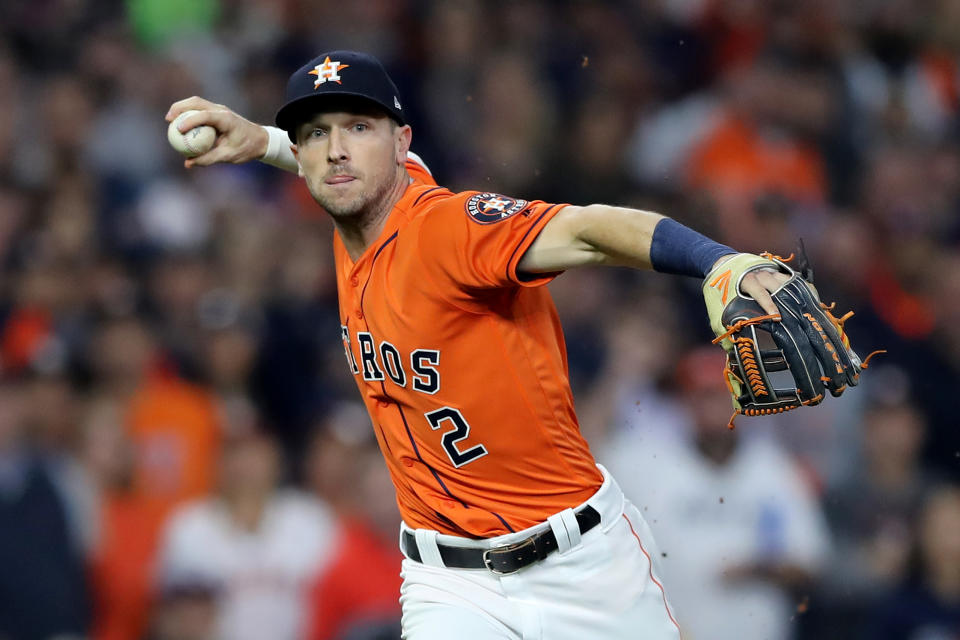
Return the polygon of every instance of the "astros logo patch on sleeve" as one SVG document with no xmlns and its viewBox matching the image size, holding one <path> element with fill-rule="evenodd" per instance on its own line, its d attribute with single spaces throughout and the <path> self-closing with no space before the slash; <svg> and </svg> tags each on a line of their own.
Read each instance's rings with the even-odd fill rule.
<svg viewBox="0 0 960 640">
<path fill-rule="evenodd" d="M 468 215 L 476 222 L 483 224 L 491 224 L 507 218 L 525 209 L 528 204 L 526 200 L 511 198 L 497 194 L 486 192 L 488 193 L 475 194 L 466 201 L 465 208 Z"/>
</svg>

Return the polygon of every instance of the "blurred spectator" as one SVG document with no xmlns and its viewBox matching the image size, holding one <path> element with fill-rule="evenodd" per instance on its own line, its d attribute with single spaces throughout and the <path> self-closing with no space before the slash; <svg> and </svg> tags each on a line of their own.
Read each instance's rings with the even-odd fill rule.
<svg viewBox="0 0 960 640">
<path fill-rule="evenodd" d="M 13 283 L 13 302 L 5 323 L 0 329 L 0 371 L 11 374 L 19 374 L 29 371 L 40 371 L 50 373 L 63 372 L 68 363 L 69 355 L 67 326 L 71 318 L 72 286 L 74 279 L 67 264 L 38 261 L 25 267 Z"/>
<path fill-rule="evenodd" d="M 70 498 L 64 491 L 56 460 L 36 445 L 26 419 L 27 395 L 21 382 L 2 381 L 0 385 L 0 568 L 0 636 L 26 640 L 44 640 L 59 634 L 85 634 L 90 624 L 90 601 L 84 568 L 85 557 L 84 542 L 71 522 Z"/>
<path fill-rule="evenodd" d="M 97 510 L 97 497 L 96 484 L 75 455 L 82 441 L 79 397 L 67 377 L 60 375 L 33 374 L 23 381 L 23 418 L 32 449 L 42 456 L 45 464 L 63 499 L 72 538 L 79 543 L 85 557 L 93 550 L 99 534 Z"/>
<path fill-rule="evenodd" d="M 565 311 L 564 333 L 567 345 L 570 368 L 569 373 L 571 387 L 578 398 L 580 392 L 587 393 L 604 365 L 606 333 L 598 331 L 595 309 L 615 294 L 616 286 L 599 268 L 587 268 L 567 273 L 549 283 L 548 287 L 556 305 Z"/>
<path fill-rule="evenodd" d="M 725 74 L 720 94 L 695 95 L 659 110 L 648 122 L 641 122 L 633 145 L 637 175 L 653 184 L 663 183 L 706 191 L 716 201 L 721 235 L 739 247 L 750 247 L 758 251 L 778 244 L 756 227 L 759 215 L 755 208 L 766 198 L 779 198 L 797 208 L 819 207 L 827 200 L 828 192 L 826 169 L 815 136 L 823 133 L 832 115 L 832 96 L 814 74 L 791 71 L 768 61 L 753 66 L 736 68 Z"/>
<path fill-rule="evenodd" d="M 716 127 L 691 149 L 687 173 L 688 184 L 695 188 L 706 189 L 716 198 L 723 235 L 738 246 L 752 247 L 757 250 L 771 240 L 756 233 L 754 207 L 759 198 L 772 195 L 810 206 L 823 203 L 827 195 L 825 169 L 820 151 L 798 131 L 802 123 L 790 119 L 791 114 L 804 113 L 813 118 L 827 119 L 830 98 L 816 82 L 769 64 L 764 64 L 732 71 L 725 83 L 727 103 L 721 110 Z M 806 105 L 795 105 L 802 100 Z"/>
<path fill-rule="evenodd" d="M 960 537 L 956 534 L 960 526 L 960 486 L 948 485 L 931 492 L 919 517 L 919 530 L 911 575 L 892 593 L 878 603 L 864 638 L 870 640 L 948 640 L 960 634 Z"/>
<path fill-rule="evenodd" d="M 909 399 L 902 370 L 880 370 L 874 372 L 886 381 L 882 391 L 873 392 L 875 404 L 866 411 L 862 421 L 861 458 L 854 474 L 824 496 L 824 505 L 835 543 L 833 556 L 825 575 L 823 597 L 815 608 L 816 619 L 825 620 L 820 638 L 851 638 L 862 624 L 864 608 L 882 592 L 888 590 L 905 579 L 910 551 L 915 543 L 915 524 L 920 508 L 936 480 L 919 465 L 926 426 L 922 415 Z M 817 611 L 822 606 L 828 611 Z"/>
<path fill-rule="evenodd" d="M 714 349 L 703 347 L 692 351 L 678 366 L 678 383 L 682 390 L 681 399 L 691 412 L 690 439 L 661 438 L 630 431 L 613 440 L 599 460 L 608 465 L 629 499 L 644 513 L 661 549 L 664 585 L 686 637 L 711 640 L 748 639 L 784 640 L 791 637 L 795 616 L 805 608 L 805 594 L 826 559 L 829 543 L 825 522 L 813 495 L 784 452 L 769 437 L 749 437 L 742 426 L 728 430 L 729 394 L 720 374 L 724 357 Z"/>
<path fill-rule="evenodd" d="M 152 593 L 151 575 L 162 522 L 168 513 L 167 504 L 153 500 L 133 490 L 135 459 L 134 445 L 125 425 L 123 403 L 118 399 L 105 395 L 97 395 L 90 399 L 84 411 L 82 444 L 78 455 L 96 486 L 100 497 L 99 533 L 90 568 L 92 586 L 94 593 L 94 623 L 91 635 L 95 640 L 123 640 L 140 637 L 146 628 Z"/>
<path fill-rule="evenodd" d="M 144 631 L 150 599 L 150 577 L 161 530 L 168 515 L 181 502 L 204 495 L 213 487 L 215 462 L 220 438 L 219 417 L 212 397 L 207 390 L 180 380 L 164 369 L 154 337 L 140 319 L 130 317 L 104 322 L 90 346 L 90 354 L 98 385 L 88 424 L 88 461 L 99 475 L 103 494 L 102 519 L 103 536 L 94 567 L 99 609 L 97 638 L 106 640 L 136 637 Z M 103 447 L 115 457 L 106 459 L 96 447 Z"/>
<path fill-rule="evenodd" d="M 282 459 L 276 442 L 264 432 L 248 425 L 238 424 L 228 433 L 220 459 L 218 491 L 211 496 L 185 505 L 172 515 L 166 529 L 157 575 L 162 584 L 196 577 L 214 585 L 218 589 L 215 639 L 234 640 L 272 638 L 292 640 L 302 637 L 307 614 L 307 590 L 313 578 L 331 561 L 334 526 L 332 515 L 324 504 L 303 493 L 278 488 Z"/>
<path fill-rule="evenodd" d="M 222 424 L 251 425 L 257 420 L 257 409 L 251 397 L 253 389 L 253 374 L 259 349 L 257 322 L 240 308 L 238 300 L 225 290 L 215 290 L 205 296 L 200 305 L 200 323 L 204 330 L 202 347 L 198 355 L 204 368 L 203 375 L 216 399 Z"/>
<path fill-rule="evenodd" d="M 960 377 L 960 251 L 944 250 L 932 260 L 930 267 L 923 276 L 928 285 L 931 305 L 936 317 L 932 340 L 921 350 L 913 350 L 913 374 L 918 375 L 922 383 L 918 383 L 917 394 L 931 422 L 931 430 L 925 451 L 925 458 L 942 470 L 953 473 L 954 478 L 960 478 L 960 431 L 956 427 L 956 382 Z"/>
<path fill-rule="evenodd" d="M 329 253 L 332 225 L 325 220 L 323 223 L 307 222 L 291 226 L 277 241 L 283 248 L 276 269 L 276 275 L 263 303 L 262 357 L 258 361 L 255 375 L 258 394 L 262 396 L 264 411 L 270 422 L 278 425 L 288 451 L 303 451 L 313 418 L 330 404 L 356 393 L 354 382 L 343 367 L 343 350 L 339 330 L 339 319 L 332 260 Z"/>
<path fill-rule="evenodd" d="M 622 133 L 629 127 L 630 116 L 623 104 L 607 97 L 599 95 L 585 101 L 572 118 L 570 136 L 562 139 L 559 153 L 554 154 L 551 165 L 540 171 L 542 185 L 537 188 L 545 191 L 536 195 L 549 201 L 578 203 L 608 202 L 627 203 L 632 196 L 633 185 L 626 173 L 624 164 L 625 146 L 628 140 Z M 578 179 L 574 181 L 569 180 L 569 174 L 577 175 Z"/>
<path fill-rule="evenodd" d="M 622 308 L 618 314 L 608 320 L 605 334 L 607 358 L 589 393 L 580 404 L 579 414 L 582 431 L 591 443 L 600 443 L 629 431 L 668 438 L 684 437 L 687 426 L 684 410 L 669 394 L 662 393 L 665 383 L 669 384 L 671 354 L 680 348 L 675 332 L 670 330 L 672 310 L 663 299 L 649 294 L 643 307 Z M 578 293 L 579 300 L 583 300 L 584 294 Z"/>
<path fill-rule="evenodd" d="M 210 312 L 202 305 L 210 291 L 216 288 L 211 264 L 200 253 L 182 252 L 174 254 L 167 254 L 154 261 L 150 269 L 149 296 L 155 333 L 159 333 L 164 354 L 172 358 L 171 364 L 179 375 L 195 380 L 201 377 L 202 364 L 197 360 L 202 358 L 203 326 Z"/>
<path fill-rule="evenodd" d="M 109 321 L 102 326 L 92 345 L 91 354 L 102 393 L 118 398 L 124 403 L 125 421 L 134 446 L 135 458 L 132 483 L 133 491 L 170 508 L 181 501 L 203 495 L 212 488 L 214 469 L 220 429 L 213 399 L 207 390 L 181 380 L 166 369 L 153 335 L 141 320 L 132 317 Z"/>
<path fill-rule="evenodd" d="M 159 250 L 187 252 L 199 250 L 209 238 L 211 217 L 206 201 L 187 184 L 179 181 L 158 182 L 151 185 L 143 194 L 138 204 L 136 221 L 139 232 L 139 247 L 146 250 Z"/>
<path fill-rule="evenodd" d="M 400 637 L 400 607 L 398 599 L 401 582 L 398 567 L 402 558 L 396 541 L 400 520 L 393 487 L 374 438 L 368 415 L 362 405 L 351 403 L 338 406 L 316 431 L 307 454 L 307 481 L 314 490 L 337 509 L 339 524 L 331 563 L 315 582 L 311 590 L 312 613 L 307 638 L 313 640 L 392 640 Z"/>
<path fill-rule="evenodd" d="M 151 632 L 146 640 L 211 640 L 215 637 L 217 614 L 217 587 L 202 579 L 188 576 L 184 576 L 161 584 L 151 626 Z"/>
<path fill-rule="evenodd" d="M 537 75 L 532 63 L 528 58 L 511 51 L 492 52 L 492 59 L 480 68 L 475 90 L 478 103 L 478 129 L 470 147 L 477 155 L 471 172 L 459 177 L 465 188 L 481 188 L 484 183 L 493 182 L 501 192 L 526 195 L 543 165 L 548 137 L 554 121 L 553 104 L 547 98 L 544 80 Z"/>
</svg>

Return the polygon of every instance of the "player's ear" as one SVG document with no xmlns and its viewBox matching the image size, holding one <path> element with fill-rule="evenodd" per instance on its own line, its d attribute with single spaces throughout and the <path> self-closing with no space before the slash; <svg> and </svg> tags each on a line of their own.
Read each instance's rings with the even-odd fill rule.
<svg viewBox="0 0 960 640">
<path fill-rule="evenodd" d="M 305 177 L 299 157 L 298 146 L 295 144 L 291 144 L 290 149 L 297 161 L 298 171 L 298 177 Z"/>
<path fill-rule="evenodd" d="M 395 135 L 396 162 L 401 165 L 406 162 L 407 153 L 410 147 L 412 136 L 412 131 L 410 125 L 404 125 L 396 128 Z"/>
</svg>

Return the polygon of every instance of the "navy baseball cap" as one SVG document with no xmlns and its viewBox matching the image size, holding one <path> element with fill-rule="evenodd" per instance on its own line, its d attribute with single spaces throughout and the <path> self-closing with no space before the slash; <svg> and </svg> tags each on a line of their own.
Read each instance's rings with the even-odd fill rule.
<svg viewBox="0 0 960 640">
<path fill-rule="evenodd" d="M 296 127 L 317 110 L 322 102 L 333 96 L 360 98 L 374 103 L 400 124 L 405 124 L 398 90 L 378 59 L 366 53 L 344 50 L 338 50 L 319 55 L 292 74 L 287 84 L 285 103 L 276 114 L 275 121 L 277 126 L 286 131 L 294 143 Z"/>
</svg>

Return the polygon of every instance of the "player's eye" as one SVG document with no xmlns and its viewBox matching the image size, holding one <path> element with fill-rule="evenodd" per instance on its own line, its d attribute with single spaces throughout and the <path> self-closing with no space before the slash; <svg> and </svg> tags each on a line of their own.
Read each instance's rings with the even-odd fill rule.
<svg viewBox="0 0 960 640">
<path fill-rule="evenodd" d="M 369 126 L 365 123 L 358 123 L 354 124 L 353 129 L 357 132 L 363 132 L 369 129 Z"/>
<path fill-rule="evenodd" d="M 326 131 L 324 129 L 318 128 L 313 128 L 310 133 L 310 137 L 321 137 L 325 135 L 326 135 Z"/>
</svg>

